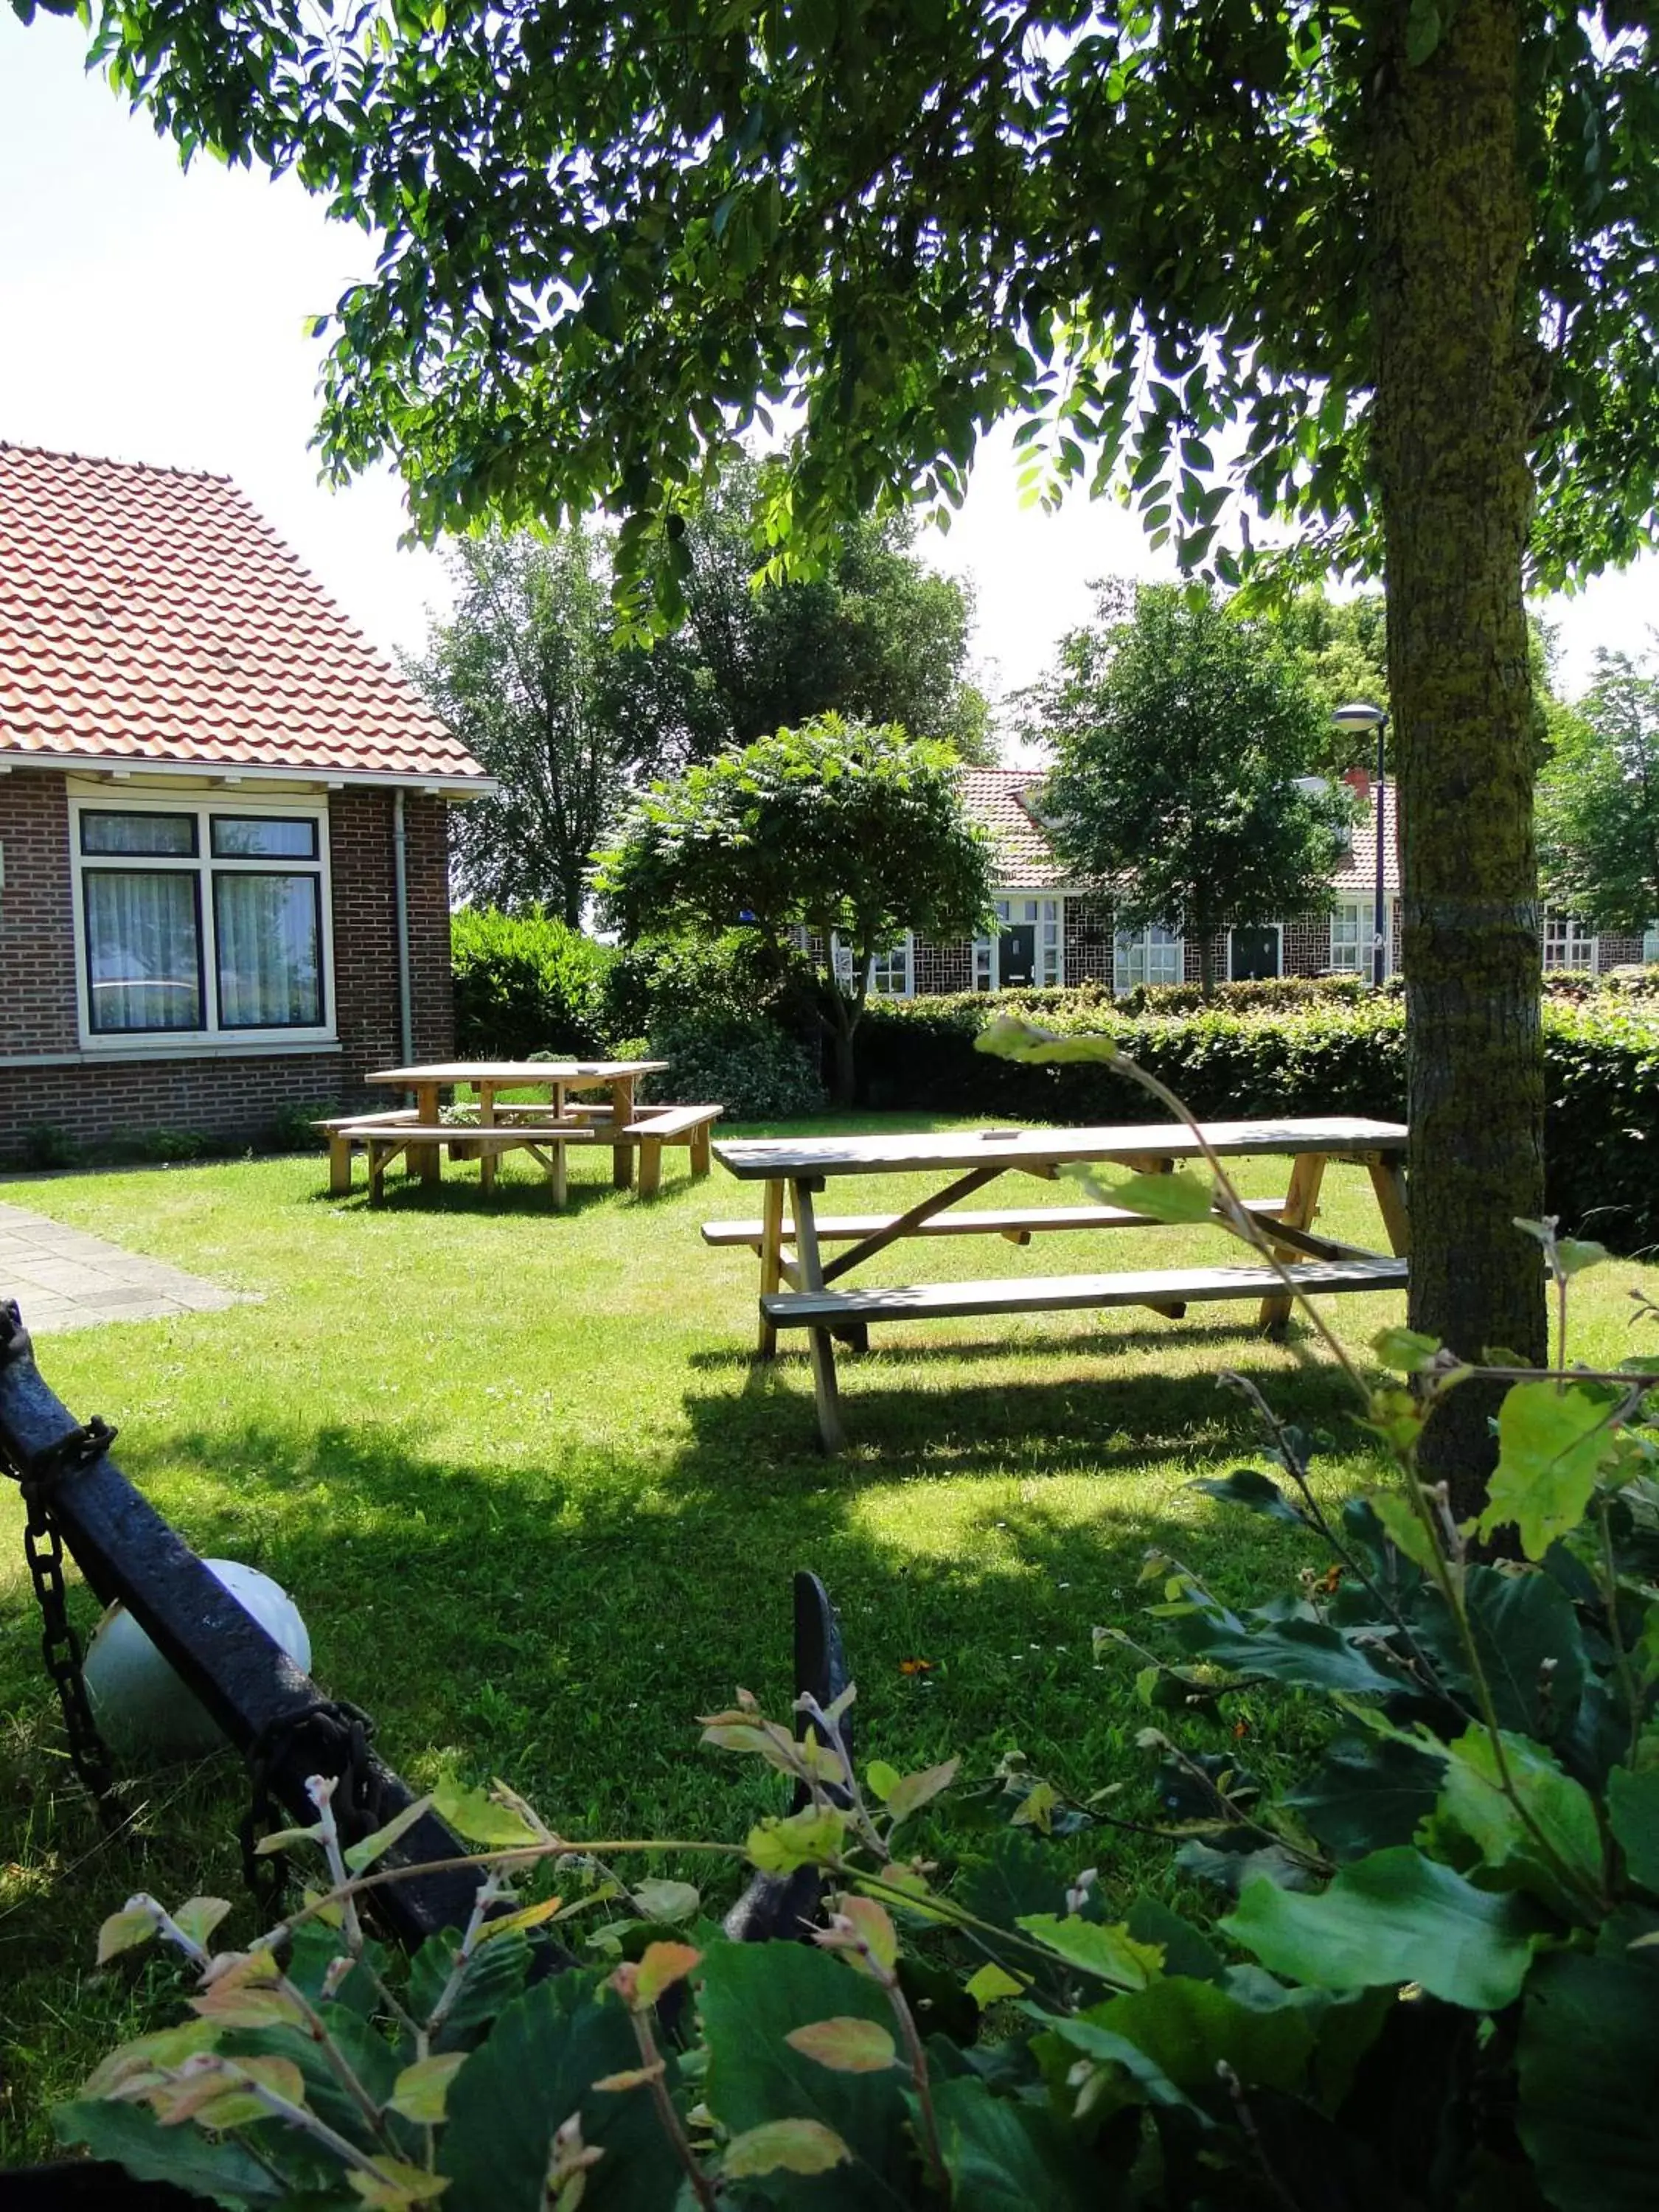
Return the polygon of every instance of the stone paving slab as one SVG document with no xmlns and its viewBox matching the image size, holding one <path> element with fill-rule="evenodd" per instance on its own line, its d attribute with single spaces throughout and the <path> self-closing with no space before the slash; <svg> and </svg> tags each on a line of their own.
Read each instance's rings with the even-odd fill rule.
<svg viewBox="0 0 1659 2212">
<path fill-rule="evenodd" d="M 235 1291 L 28 1209 L 0 1204 L 0 1297 L 16 1297 L 32 1334 L 46 1334 L 117 1321 L 147 1320 L 223 1309 L 255 1300 L 247 1293 Z"/>
</svg>

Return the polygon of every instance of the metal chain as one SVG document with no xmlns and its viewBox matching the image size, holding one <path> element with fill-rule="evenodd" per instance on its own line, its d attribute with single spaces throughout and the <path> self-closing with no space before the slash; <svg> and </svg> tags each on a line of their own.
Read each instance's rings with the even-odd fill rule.
<svg viewBox="0 0 1659 2212">
<path fill-rule="evenodd" d="M 289 1748 L 289 1739 L 302 1725 L 335 1740 L 331 1747 L 319 1746 L 319 1766 L 330 1765 L 338 1777 L 331 1808 L 343 1841 L 349 1845 L 382 1825 L 385 1773 L 368 1751 L 375 1727 L 371 1717 L 348 1700 L 320 1700 L 285 1715 L 262 1732 L 247 1753 L 251 1789 L 250 1802 L 239 1828 L 244 1880 L 261 1912 L 274 1919 L 281 1915 L 290 1875 L 286 1853 L 260 1854 L 258 1839 L 276 1823 L 279 1811 L 270 1790 L 271 1774 Z"/>
<path fill-rule="evenodd" d="M 115 1794 L 112 1763 L 93 1714 L 83 1681 L 82 1646 L 68 1618 L 62 1537 L 48 1506 L 52 1486 L 63 1475 L 101 1456 L 114 1439 L 115 1431 L 97 1417 L 27 1464 L 21 1486 L 27 1513 L 24 1537 L 25 1557 L 43 1620 L 41 1646 L 46 1668 L 57 1687 L 71 1761 L 77 1775 L 97 1804 L 102 1819 L 112 1826 L 123 1816 Z"/>
</svg>

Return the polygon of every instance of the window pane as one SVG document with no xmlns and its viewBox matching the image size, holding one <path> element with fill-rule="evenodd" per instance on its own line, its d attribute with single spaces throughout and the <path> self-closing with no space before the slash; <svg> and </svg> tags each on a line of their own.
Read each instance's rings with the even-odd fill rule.
<svg viewBox="0 0 1659 2212">
<path fill-rule="evenodd" d="M 220 1024 L 224 1028 L 273 1028 L 321 1025 L 324 1017 L 321 984 L 319 884 L 314 874 L 215 874 L 214 911 L 217 951 Z"/>
<path fill-rule="evenodd" d="M 82 853 L 192 857 L 197 850 L 197 823 L 194 815 L 82 810 L 80 815 Z"/>
<path fill-rule="evenodd" d="M 211 848 L 214 857 L 274 857 L 315 859 L 318 853 L 317 823 L 313 819 L 278 819 L 261 817 L 244 817 L 215 815 L 210 821 Z"/>
<path fill-rule="evenodd" d="M 148 872 L 100 868 L 83 876 L 90 1027 L 101 1033 L 199 1029 L 202 1025 L 198 944 L 198 879 L 194 871 Z"/>
</svg>

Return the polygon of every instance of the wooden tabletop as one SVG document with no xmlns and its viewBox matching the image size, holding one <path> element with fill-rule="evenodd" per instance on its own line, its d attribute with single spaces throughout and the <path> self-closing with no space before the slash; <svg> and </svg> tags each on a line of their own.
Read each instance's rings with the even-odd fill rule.
<svg viewBox="0 0 1659 2212">
<path fill-rule="evenodd" d="M 982 1166 L 1058 1165 L 1072 1162 L 1123 1160 L 1151 1157 L 1187 1159 L 1201 1157 L 1202 1146 L 1182 1124 L 1132 1124 L 1091 1127 L 998 1129 L 910 1134 L 730 1140 L 714 1146 L 714 1157 L 739 1180 L 764 1180 L 892 1171 L 960 1170 Z M 1224 1156 L 1405 1152 L 1408 1132 L 1404 1125 L 1351 1115 L 1314 1119 L 1267 1119 L 1206 1123 L 1205 1134 L 1213 1151 Z"/>
<path fill-rule="evenodd" d="M 364 1076 L 365 1082 L 409 1088 L 483 1083 L 495 1085 L 532 1085 L 580 1079 L 611 1082 L 665 1070 L 671 1063 L 655 1059 L 611 1061 L 552 1060 L 450 1062 L 378 1071 Z"/>
</svg>

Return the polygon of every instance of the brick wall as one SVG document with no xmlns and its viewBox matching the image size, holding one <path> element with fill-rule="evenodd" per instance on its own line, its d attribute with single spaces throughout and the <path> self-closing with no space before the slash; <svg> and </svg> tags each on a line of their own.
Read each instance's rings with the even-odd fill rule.
<svg viewBox="0 0 1659 2212">
<path fill-rule="evenodd" d="M 195 1131 L 230 1144 L 257 1140 L 283 1107 L 338 1102 L 349 1106 L 387 1103 L 390 1093 L 364 1089 L 362 1074 L 400 1059 L 392 793 L 358 787 L 331 794 L 329 809 L 336 1025 L 341 1049 L 189 1057 L 91 1057 L 66 1065 L 6 1066 L 8 1058 L 77 1051 L 68 802 L 63 777 L 33 770 L 0 777 L 0 837 L 6 878 L 0 892 L 0 1163 L 16 1164 L 26 1130 L 48 1123 L 84 1146 L 159 1128 Z M 447 810 L 444 800 L 410 793 L 404 797 L 415 1058 L 447 1059 L 454 1053 L 447 875 Z"/>
</svg>

